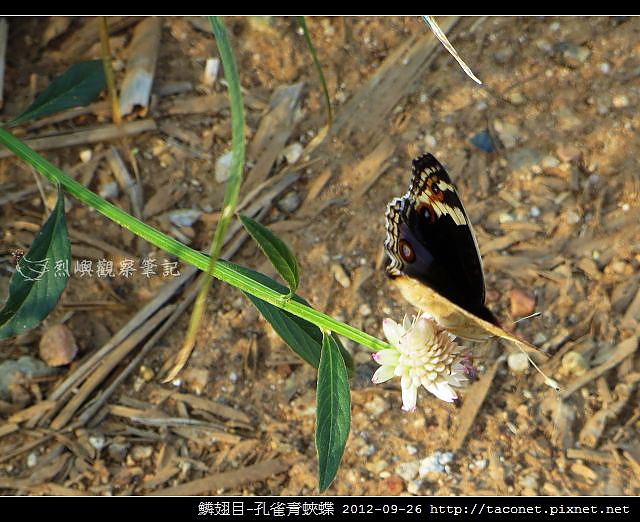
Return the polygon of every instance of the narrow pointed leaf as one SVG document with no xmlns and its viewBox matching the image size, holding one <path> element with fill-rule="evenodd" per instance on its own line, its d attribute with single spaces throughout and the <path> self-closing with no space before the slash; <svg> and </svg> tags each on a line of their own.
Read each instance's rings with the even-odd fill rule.
<svg viewBox="0 0 640 522">
<path fill-rule="evenodd" d="M 317 396 L 316 447 L 318 453 L 319 469 L 319 488 L 321 492 L 327 489 L 335 477 L 343 455 L 350 428 L 350 393 L 346 366 L 335 341 L 330 335 L 323 337 L 322 353 L 318 370 Z"/>
<path fill-rule="evenodd" d="M 35 238 L 28 253 L 19 261 L 9 284 L 9 296 L 4 307 L 0 312 L 0 339 L 17 335 L 38 325 L 54 308 L 66 286 L 69 276 L 69 267 L 71 254 L 64 214 L 64 197 L 62 189 L 59 190 L 58 200 L 55 208 Z"/>
<path fill-rule="evenodd" d="M 304 360 L 317 369 L 319 365 L 323 338 L 322 331 L 315 325 L 252 295 L 244 293 L 290 348 Z M 235 265 L 237 271 L 257 281 L 282 294 L 284 299 L 287 288 L 263 274 L 241 266 Z M 354 369 L 353 360 L 336 335 L 332 333 L 331 336 L 338 347 L 350 374 L 352 374 Z M 307 301 L 295 294 L 292 299 L 305 305 L 309 305 Z"/>
<path fill-rule="evenodd" d="M 295 256 L 286 244 L 272 232 L 261 224 L 245 215 L 240 215 L 240 218 L 245 228 L 252 237 L 258 244 L 260 248 L 276 269 L 280 275 L 287 283 L 290 289 L 289 295 L 292 296 L 296 292 L 299 285 L 299 273 L 298 264 Z"/>
<path fill-rule="evenodd" d="M 79 63 L 72 66 L 64 73 L 50 84 L 23 113 L 9 123 L 12 125 L 75 107 L 87 105 L 95 100 L 105 86 L 105 77 L 102 60 L 93 60 Z"/>
</svg>

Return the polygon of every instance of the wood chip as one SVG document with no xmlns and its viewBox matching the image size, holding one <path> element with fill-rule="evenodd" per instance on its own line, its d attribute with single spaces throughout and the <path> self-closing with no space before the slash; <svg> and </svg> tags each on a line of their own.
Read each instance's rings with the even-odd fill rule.
<svg viewBox="0 0 640 522">
<path fill-rule="evenodd" d="M 113 369 L 118 364 L 148 335 L 166 320 L 173 310 L 173 305 L 169 305 L 159 311 L 136 330 L 132 335 L 119 345 L 101 361 L 102 362 L 80 387 L 75 395 L 66 404 L 60 412 L 51 423 L 52 428 L 58 430 L 65 426 L 77 410 L 102 381 L 106 378 Z"/>
<path fill-rule="evenodd" d="M 337 115 L 324 143 L 331 143 L 333 137 L 339 134 L 346 137 L 350 136 L 355 139 L 354 145 L 361 147 L 380 140 L 373 137 L 380 137 L 387 126 L 381 124 L 388 115 L 414 87 L 416 82 L 422 78 L 421 71 L 425 70 L 432 59 L 443 49 L 440 43 L 430 32 L 420 37 L 409 38 L 389 55 L 365 85 L 359 89 L 353 97 L 346 102 Z M 446 35 L 458 21 L 459 17 L 447 17 L 439 20 L 440 27 Z"/>
<path fill-rule="evenodd" d="M 83 130 L 39 138 L 26 139 L 22 141 L 31 148 L 38 151 L 59 148 L 66 148 L 76 145 L 102 142 L 139 134 L 145 132 L 156 131 L 156 122 L 151 119 L 145 119 L 124 123 L 120 125 L 112 124 L 106 124 L 101 126 Z M 8 149 L 4 148 L 0 152 L 0 158 L 12 156 L 13 152 Z"/>
<path fill-rule="evenodd" d="M 128 49 L 129 57 L 126 68 L 125 76 L 122 82 L 120 97 L 120 109 L 123 116 L 131 113 L 137 105 L 145 109 L 144 114 L 147 112 L 159 49 L 162 24 L 161 19 L 156 17 L 149 17 L 140 22 L 134 29 L 132 39 Z"/>
<path fill-rule="evenodd" d="M 4 103 L 3 99 L 4 81 L 4 75 L 6 59 L 6 52 L 8 37 L 8 24 L 6 18 L 2 17 L 0 20 L 0 109 L 2 108 Z"/>
<path fill-rule="evenodd" d="M 343 172 L 341 177 L 346 186 L 353 186 L 352 198 L 354 202 L 358 202 L 385 172 L 391 164 L 391 159 L 394 155 L 395 147 L 391 138 L 385 137 L 375 148 L 375 149 L 364 158 L 360 160 L 355 165 L 348 165 L 343 168 Z"/>
<path fill-rule="evenodd" d="M 560 392 L 561 398 L 565 399 L 585 385 L 598 377 L 610 369 L 615 367 L 625 359 L 636 351 L 638 347 L 638 336 L 634 335 L 620 342 L 615 349 L 607 361 L 592 369 Z"/>
<path fill-rule="evenodd" d="M 8 423 L 2 423 L 4 424 L 0 424 L 0 438 L 6 435 L 13 433 L 19 429 L 19 428 L 18 424 Z"/>
<path fill-rule="evenodd" d="M 484 374 L 480 379 L 465 391 L 462 407 L 459 413 L 459 424 L 450 447 L 453 452 L 458 451 L 462 446 L 486 397 L 495 376 L 499 364 L 496 361 Z"/>
<path fill-rule="evenodd" d="M 247 160 L 254 163 L 253 167 L 247 176 L 243 185 L 247 187 L 252 188 L 264 182 L 277 158 L 281 155 L 287 141 L 295 127 L 295 119 L 299 106 L 303 83 L 299 83 L 289 86 L 281 86 L 276 89 L 271 98 L 269 111 L 262 119 L 247 151 Z"/>
<path fill-rule="evenodd" d="M 274 459 L 229 472 L 212 474 L 204 478 L 184 483 L 177 486 L 151 492 L 148 494 L 156 496 L 160 495 L 165 496 L 186 496 L 201 495 L 207 493 L 215 494 L 221 490 L 237 487 L 243 485 L 268 479 L 273 477 L 288 470 L 291 465 L 279 459 Z"/>
<path fill-rule="evenodd" d="M 567 458 L 572 459 L 579 459 L 599 464 L 606 464 L 613 465 L 617 464 L 617 461 L 610 451 L 602 451 L 580 448 L 569 448 L 567 451 Z"/>
<path fill-rule="evenodd" d="M 225 418 L 250 425 L 253 423 L 248 415 L 234 408 L 217 403 L 208 399 L 189 394 L 179 393 L 171 393 L 169 397 L 175 400 L 186 402 L 192 407 L 206 411 L 218 417 Z"/>
<path fill-rule="evenodd" d="M 229 101 L 227 93 L 215 93 L 204 96 L 200 95 L 194 95 L 186 97 L 176 97 L 165 102 L 161 102 L 159 110 L 163 115 L 211 114 L 215 114 L 229 107 Z"/>
<path fill-rule="evenodd" d="M 168 481 L 180 472 L 180 468 L 172 464 L 170 464 L 161 468 L 150 478 L 144 480 L 143 485 L 143 489 L 152 489 L 163 484 Z"/>
<path fill-rule="evenodd" d="M 8 419 L 10 423 L 18 424 L 27 420 L 37 415 L 39 415 L 50 410 L 56 405 L 56 401 L 45 400 L 39 402 L 34 405 L 24 409 L 12 415 Z M 1 434 L 1 428 L 0 431 Z"/>
</svg>

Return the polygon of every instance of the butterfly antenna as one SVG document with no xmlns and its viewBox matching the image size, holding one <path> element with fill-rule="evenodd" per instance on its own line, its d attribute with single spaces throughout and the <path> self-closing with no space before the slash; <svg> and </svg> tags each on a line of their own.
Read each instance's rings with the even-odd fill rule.
<svg viewBox="0 0 640 522">
<path fill-rule="evenodd" d="M 520 318 L 513 322 L 513 324 L 517 324 L 522 321 L 524 321 L 528 319 L 540 316 L 542 312 L 538 311 L 539 312 L 535 312 L 527 316 Z"/>
<path fill-rule="evenodd" d="M 557 392 L 559 392 L 561 388 L 558 382 L 551 378 L 546 375 L 532 359 L 526 351 L 518 344 L 519 349 L 527 358 L 532 365 L 544 379 L 544 383 L 548 386 L 552 388 Z"/>
</svg>

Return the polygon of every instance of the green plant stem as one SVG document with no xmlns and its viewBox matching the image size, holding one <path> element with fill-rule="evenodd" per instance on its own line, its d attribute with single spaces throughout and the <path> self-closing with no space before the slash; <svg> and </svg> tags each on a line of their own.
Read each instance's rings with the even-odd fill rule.
<svg viewBox="0 0 640 522">
<path fill-rule="evenodd" d="M 109 39 L 108 21 L 106 16 L 100 16 L 100 23 L 101 51 L 103 65 L 108 92 L 112 107 L 112 116 L 114 123 L 119 125 L 122 119 L 121 117 L 120 106 L 117 94 L 113 72 Z"/>
<path fill-rule="evenodd" d="M 75 198 L 93 208 L 111 220 L 152 244 L 203 271 L 207 270 L 209 260 L 208 256 L 192 249 L 141 221 L 96 195 L 42 157 L 4 128 L 0 128 L 0 144 L 4 145 L 17 156 L 31 165 L 40 173 L 53 183 L 62 185 L 65 190 Z M 295 301 L 286 299 L 286 294 L 279 294 L 266 286 L 236 271 L 234 263 L 218 260 L 212 275 L 217 278 L 239 289 L 325 329 L 335 332 L 373 350 L 390 348 L 389 344 L 346 324 L 338 321 L 327 315 Z"/>
<path fill-rule="evenodd" d="M 322 68 L 318 58 L 317 53 L 310 36 L 304 16 L 298 16 L 298 22 L 300 27 L 302 28 L 305 40 L 313 58 L 315 67 L 318 73 L 322 86 L 327 113 L 328 127 L 331 127 L 333 119 L 332 109 L 328 89 Z"/>
</svg>

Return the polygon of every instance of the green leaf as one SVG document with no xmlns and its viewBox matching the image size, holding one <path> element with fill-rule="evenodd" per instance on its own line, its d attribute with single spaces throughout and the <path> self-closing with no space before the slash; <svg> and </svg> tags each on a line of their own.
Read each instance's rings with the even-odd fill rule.
<svg viewBox="0 0 640 522">
<path fill-rule="evenodd" d="M 9 296 L 4 307 L 0 312 L 0 339 L 17 335 L 38 325 L 54 308 L 66 286 L 69 276 L 69 267 L 71 254 L 64 214 L 64 192 L 59 188 L 58 200 L 55 208 L 34 240 L 29 251 L 18 263 L 9 284 Z M 62 270 L 57 269 L 62 265 Z"/>
<path fill-rule="evenodd" d="M 240 219 L 248 232 L 256 242 L 284 280 L 286 281 L 290 289 L 289 297 L 294 295 L 299 285 L 299 273 L 298 264 L 295 256 L 284 242 L 268 229 L 256 221 L 245 215 L 240 215 Z"/>
<path fill-rule="evenodd" d="M 64 73 L 50 84 L 23 113 L 11 121 L 10 126 L 28 120 L 38 118 L 74 107 L 87 105 L 95 100 L 105 86 L 105 77 L 102 60 L 93 60 L 79 63 L 72 66 Z"/>
<path fill-rule="evenodd" d="M 319 367 L 323 336 L 321 330 L 314 324 L 277 307 L 250 294 L 244 293 L 290 348 L 304 360 L 317 369 Z M 287 288 L 265 275 L 247 268 L 235 265 L 236 271 L 259 282 L 277 292 L 284 294 Z M 350 375 L 354 372 L 354 363 L 348 351 L 344 348 L 337 335 L 332 333 L 332 338 L 339 348 Z M 309 306 L 308 302 L 295 294 L 292 299 L 297 302 Z"/>
<path fill-rule="evenodd" d="M 350 392 L 348 382 L 347 370 L 337 345 L 332 337 L 328 335 L 323 337 L 322 352 L 318 371 L 317 394 L 316 448 L 318 453 L 319 469 L 319 488 L 321 492 L 327 489 L 335 477 L 345 448 L 350 426 Z"/>
</svg>

